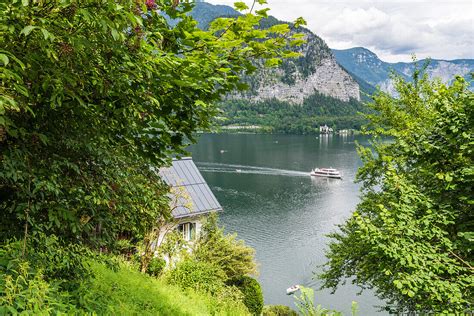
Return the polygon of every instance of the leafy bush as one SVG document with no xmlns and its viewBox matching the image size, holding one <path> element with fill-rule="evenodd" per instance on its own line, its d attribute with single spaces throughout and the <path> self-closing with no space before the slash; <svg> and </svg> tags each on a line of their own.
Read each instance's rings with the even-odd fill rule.
<svg viewBox="0 0 474 316">
<path fill-rule="evenodd" d="M 226 274 L 218 267 L 210 263 L 197 261 L 191 259 L 187 259 L 178 263 L 175 268 L 168 272 L 165 278 L 171 285 L 177 285 L 183 289 L 190 289 L 202 293 L 211 295 L 214 299 L 212 302 L 212 309 L 216 311 L 221 310 L 227 306 L 235 305 L 238 310 L 243 309 L 247 310 L 243 302 L 244 298 L 242 293 L 237 287 L 224 283 L 227 279 Z"/>
<path fill-rule="evenodd" d="M 55 235 L 46 236 L 40 232 L 31 236 L 28 242 L 14 240 L 10 242 L 0 246 L 0 272 L 7 274 L 15 274 L 20 264 L 27 261 L 32 271 L 41 270 L 47 281 L 56 280 L 69 281 L 66 283 L 70 286 L 77 284 L 78 280 L 86 278 L 90 275 L 88 268 L 87 260 L 92 256 L 91 252 L 79 245 L 63 242 Z"/>
<path fill-rule="evenodd" d="M 306 316 L 344 316 L 341 312 L 333 310 L 326 309 L 320 305 L 315 306 L 314 297 L 314 292 L 312 288 L 301 287 L 300 291 L 300 295 L 295 297 L 296 302 L 295 303 L 301 315 Z M 356 316 L 358 313 L 358 304 L 353 301 L 351 307 L 351 316 Z"/>
<path fill-rule="evenodd" d="M 150 262 L 147 268 L 147 269 L 146 273 L 151 276 L 157 276 L 161 274 L 166 265 L 166 261 L 164 259 L 156 257 L 154 257 Z"/>
<path fill-rule="evenodd" d="M 298 316 L 298 313 L 290 308 L 290 307 L 283 305 L 267 305 L 265 306 L 264 306 L 262 315 L 265 316 Z"/>
<path fill-rule="evenodd" d="M 172 284 L 177 285 L 184 289 L 193 289 L 199 291 L 207 292 L 213 294 L 220 292 L 225 286 L 226 275 L 220 268 L 212 264 L 204 262 L 192 260 L 185 260 L 177 264 L 175 268 L 171 270 L 167 277 L 168 281 Z"/>
<path fill-rule="evenodd" d="M 243 302 L 247 307 L 252 314 L 256 315 L 260 315 L 262 311 L 264 304 L 263 295 L 261 287 L 257 280 L 248 276 L 241 276 L 240 278 L 234 279 L 229 281 L 228 284 L 236 286 L 243 294 Z"/>
<path fill-rule="evenodd" d="M 45 280 L 41 270 L 34 271 L 27 261 L 18 264 L 14 273 L 7 274 L 0 271 L 0 315 L 23 313 L 36 315 L 39 314 L 48 314 L 54 312 L 72 313 L 76 310 L 75 306 L 69 303 L 69 298 L 67 293 L 59 291 L 58 287 L 54 283 L 50 283 Z"/>
<path fill-rule="evenodd" d="M 193 258 L 197 261 L 210 263 L 221 268 L 228 279 L 238 278 L 244 275 L 257 273 L 257 266 L 255 260 L 255 250 L 245 244 L 242 240 L 238 240 L 235 234 L 229 235 L 224 233 L 223 228 L 219 227 L 216 214 L 211 214 L 203 226 L 202 231 L 196 243 L 192 254 Z"/>
</svg>

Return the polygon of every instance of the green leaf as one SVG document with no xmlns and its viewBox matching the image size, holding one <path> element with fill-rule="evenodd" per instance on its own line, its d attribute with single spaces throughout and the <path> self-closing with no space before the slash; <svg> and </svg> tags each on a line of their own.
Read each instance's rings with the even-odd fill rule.
<svg viewBox="0 0 474 316">
<path fill-rule="evenodd" d="M 43 28 L 40 29 L 42 33 L 45 40 L 51 39 L 52 41 L 54 38 L 54 36 L 47 30 Z"/>
<path fill-rule="evenodd" d="M 278 34 L 284 34 L 288 32 L 290 30 L 288 24 L 277 24 L 272 26 L 267 30 L 270 32 Z"/>
<path fill-rule="evenodd" d="M 111 30 L 111 32 L 113 39 L 117 41 L 120 37 L 120 36 L 117 30 L 115 28 Z"/>
<path fill-rule="evenodd" d="M 270 58 L 265 61 L 265 66 L 268 67 L 274 67 L 280 65 L 282 61 L 280 58 Z"/>
<path fill-rule="evenodd" d="M 48 139 L 46 135 L 40 133 L 39 135 L 38 133 L 38 136 L 41 142 L 45 145 L 48 143 Z"/>
<path fill-rule="evenodd" d="M 234 4 L 234 8 L 238 11 L 244 11 L 249 9 L 249 7 L 243 2 L 235 2 Z"/>
<path fill-rule="evenodd" d="M 29 4 L 29 0 L 22 0 L 22 5 L 24 6 L 28 6 Z"/>
<path fill-rule="evenodd" d="M 266 18 L 268 17 L 268 16 L 267 12 L 271 9 L 268 8 L 264 8 L 266 9 L 257 10 L 255 11 L 256 15 Z"/>
<path fill-rule="evenodd" d="M 8 56 L 4 54 L 0 54 L 0 60 L 3 64 L 4 66 L 8 65 L 9 61 L 9 60 Z"/>
<path fill-rule="evenodd" d="M 302 26 L 307 25 L 307 23 L 305 19 L 301 17 L 300 17 L 296 19 L 294 23 L 294 24 L 296 28 Z"/>
<path fill-rule="evenodd" d="M 20 33 L 21 34 L 25 34 L 23 35 L 28 36 L 31 32 L 33 30 L 38 27 L 31 25 L 27 25 L 29 26 L 24 27 Z"/>
</svg>

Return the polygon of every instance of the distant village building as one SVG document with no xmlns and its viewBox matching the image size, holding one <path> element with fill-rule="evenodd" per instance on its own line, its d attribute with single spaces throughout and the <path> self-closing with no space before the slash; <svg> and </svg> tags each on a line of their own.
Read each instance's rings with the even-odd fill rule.
<svg viewBox="0 0 474 316">
<path fill-rule="evenodd" d="M 172 164 L 170 167 L 160 169 L 159 173 L 164 182 L 172 188 L 170 194 L 172 214 L 175 221 L 161 229 L 157 242 L 158 247 L 164 240 L 166 234 L 175 229 L 182 233 L 184 239 L 191 242 L 201 233 L 202 221 L 206 216 L 212 212 L 222 211 L 222 208 L 194 163 L 191 157 L 179 159 L 173 159 Z"/>
<path fill-rule="evenodd" d="M 328 134 L 333 132 L 333 129 L 329 127 L 326 125 L 323 126 L 322 124 L 320 127 L 320 134 Z"/>
</svg>

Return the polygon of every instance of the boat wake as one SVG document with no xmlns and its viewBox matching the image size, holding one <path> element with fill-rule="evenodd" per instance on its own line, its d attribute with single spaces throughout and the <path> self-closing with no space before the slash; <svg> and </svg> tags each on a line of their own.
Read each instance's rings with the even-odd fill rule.
<svg viewBox="0 0 474 316">
<path fill-rule="evenodd" d="M 201 172 L 229 173 L 248 174 L 272 175 L 277 176 L 305 177 L 309 177 L 309 173 L 300 171 L 279 169 L 273 168 L 251 166 L 241 165 L 227 164 L 207 162 L 195 162 Z"/>
</svg>

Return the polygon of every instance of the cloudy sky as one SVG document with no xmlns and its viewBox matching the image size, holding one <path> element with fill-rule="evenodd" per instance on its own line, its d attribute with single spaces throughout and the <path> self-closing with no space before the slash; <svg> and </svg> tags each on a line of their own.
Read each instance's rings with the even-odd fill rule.
<svg viewBox="0 0 474 316">
<path fill-rule="evenodd" d="M 358 46 L 363 46 L 375 52 L 381 59 L 389 62 L 404 61 L 410 61 L 413 53 L 420 59 L 427 57 L 443 59 L 474 58 L 474 0 L 373 0 L 267 0 L 271 9 L 270 13 L 281 20 L 291 21 L 300 16 L 306 19 L 309 28 L 324 39 L 330 47 L 342 49 Z M 236 0 L 205 0 L 210 3 L 232 5 Z M 251 0 L 245 0 L 247 4 Z"/>
</svg>

